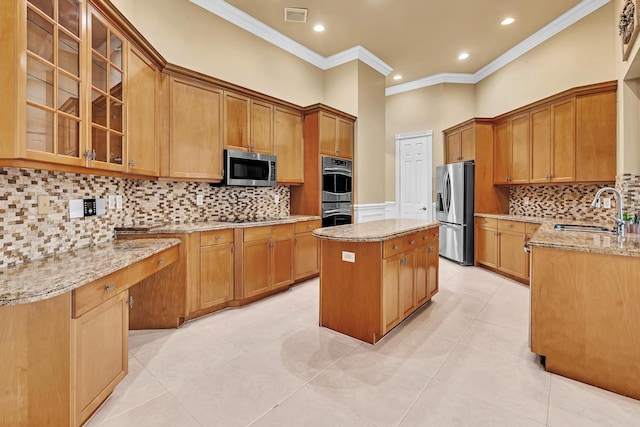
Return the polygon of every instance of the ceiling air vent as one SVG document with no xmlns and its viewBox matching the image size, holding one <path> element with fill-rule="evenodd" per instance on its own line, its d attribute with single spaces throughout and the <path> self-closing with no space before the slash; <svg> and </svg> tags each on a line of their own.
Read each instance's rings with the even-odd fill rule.
<svg viewBox="0 0 640 427">
<path fill-rule="evenodd" d="M 306 23 L 307 19 L 307 8 L 296 8 L 284 7 L 284 21 L 289 22 Z"/>
</svg>

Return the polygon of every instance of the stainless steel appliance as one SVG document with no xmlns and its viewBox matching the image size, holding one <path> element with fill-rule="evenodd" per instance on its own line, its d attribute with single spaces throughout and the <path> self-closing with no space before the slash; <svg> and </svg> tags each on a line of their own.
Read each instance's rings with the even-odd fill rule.
<svg viewBox="0 0 640 427">
<path fill-rule="evenodd" d="M 474 162 L 470 161 L 449 164 L 436 167 L 436 219 L 441 222 L 440 235 L 440 255 L 463 265 L 474 265 Z"/>
<path fill-rule="evenodd" d="M 329 226 L 348 224 L 352 223 L 352 161 L 329 157 L 322 157 L 322 227 Z"/>
<path fill-rule="evenodd" d="M 267 154 L 246 152 L 234 150 L 224 150 L 224 167 L 223 184 L 231 186 L 276 186 L 276 156 Z"/>
</svg>

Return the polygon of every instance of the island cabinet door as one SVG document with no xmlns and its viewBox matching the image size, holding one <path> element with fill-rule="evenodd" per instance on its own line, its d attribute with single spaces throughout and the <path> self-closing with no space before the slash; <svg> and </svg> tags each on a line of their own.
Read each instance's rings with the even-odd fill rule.
<svg viewBox="0 0 640 427">
<path fill-rule="evenodd" d="M 399 254 L 383 260 L 382 304 L 382 334 L 386 333 L 399 323 L 401 319 L 399 296 L 400 284 L 399 280 L 401 267 L 401 259 L 403 259 L 403 254 Z"/>
<path fill-rule="evenodd" d="M 405 253 L 400 260 L 399 275 L 399 291 L 400 313 L 402 320 L 414 311 L 416 307 L 416 284 L 414 279 L 415 271 L 415 252 Z"/>
<path fill-rule="evenodd" d="M 416 306 L 420 306 L 431 298 L 428 288 L 428 273 L 429 259 L 428 246 L 424 245 L 415 250 L 415 278 L 416 300 Z"/>
<path fill-rule="evenodd" d="M 427 263 L 427 299 L 429 299 L 437 293 L 439 289 L 439 240 L 437 239 L 429 242 L 427 249 L 428 260 Z"/>
</svg>

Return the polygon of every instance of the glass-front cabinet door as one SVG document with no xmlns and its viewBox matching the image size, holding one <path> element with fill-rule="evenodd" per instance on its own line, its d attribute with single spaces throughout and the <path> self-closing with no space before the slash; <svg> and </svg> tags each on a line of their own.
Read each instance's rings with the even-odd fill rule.
<svg viewBox="0 0 640 427">
<path fill-rule="evenodd" d="M 84 96 L 82 62 L 81 54 L 83 47 L 83 24 L 84 2 L 79 0 L 28 0 L 26 6 L 26 156 L 31 159 L 78 165 L 84 165 L 84 140 L 81 136 L 84 130 Z"/>
<path fill-rule="evenodd" d="M 123 77 L 125 73 L 125 39 L 111 27 L 107 23 L 96 10 L 90 7 L 88 15 L 88 33 L 90 70 L 90 105 L 89 112 L 90 120 L 89 142 L 88 146 L 89 166 L 114 170 L 125 170 L 124 161 L 125 148 L 124 99 Z"/>
</svg>

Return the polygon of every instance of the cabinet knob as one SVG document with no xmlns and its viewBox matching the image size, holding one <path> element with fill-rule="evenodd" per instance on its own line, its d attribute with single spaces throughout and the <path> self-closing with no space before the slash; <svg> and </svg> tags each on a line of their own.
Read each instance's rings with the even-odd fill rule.
<svg viewBox="0 0 640 427">
<path fill-rule="evenodd" d="M 415 244 L 415 240 L 411 240 L 409 243 L 412 245 Z"/>
<path fill-rule="evenodd" d="M 394 245 L 393 248 L 393 250 L 395 250 L 399 249 L 399 246 L 398 245 Z"/>
<path fill-rule="evenodd" d="M 160 259 L 156 262 L 159 264 L 163 264 L 164 263 L 164 259 Z"/>
<path fill-rule="evenodd" d="M 400 261 L 401 265 L 407 265 L 407 260 L 406 258 L 402 258 Z"/>
<path fill-rule="evenodd" d="M 133 159 L 129 161 L 129 166 L 133 167 L 135 166 L 135 162 Z"/>
<path fill-rule="evenodd" d="M 134 305 L 134 301 L 133 296 L 130 296 L 127 303 L 129 305 L 130 309 L 132 309 Z"/>
<path fill-rule="evenodd" d="M 428 249 L 428 253 L 434 253 L 434 249 L 435 248 L 431 247 Z"/>
<path fill-rule="evenodd" d="M 105 286 L 105 291 L 110 291 L 114 290 L 116 286 L 114 285 L 116 284 L 112 285 Z"/>
<path fill-rule="evenodd" d="M 339 150 L 338 148 L 336 151 L 336 154 L 340 154 L 341 152 L 340 148 Z"/>
<path fill-rule="evenodd" d="M 222 238 L 222 235 L 216 235 L 215 238 L 217 240 Z"/>
</svg>

